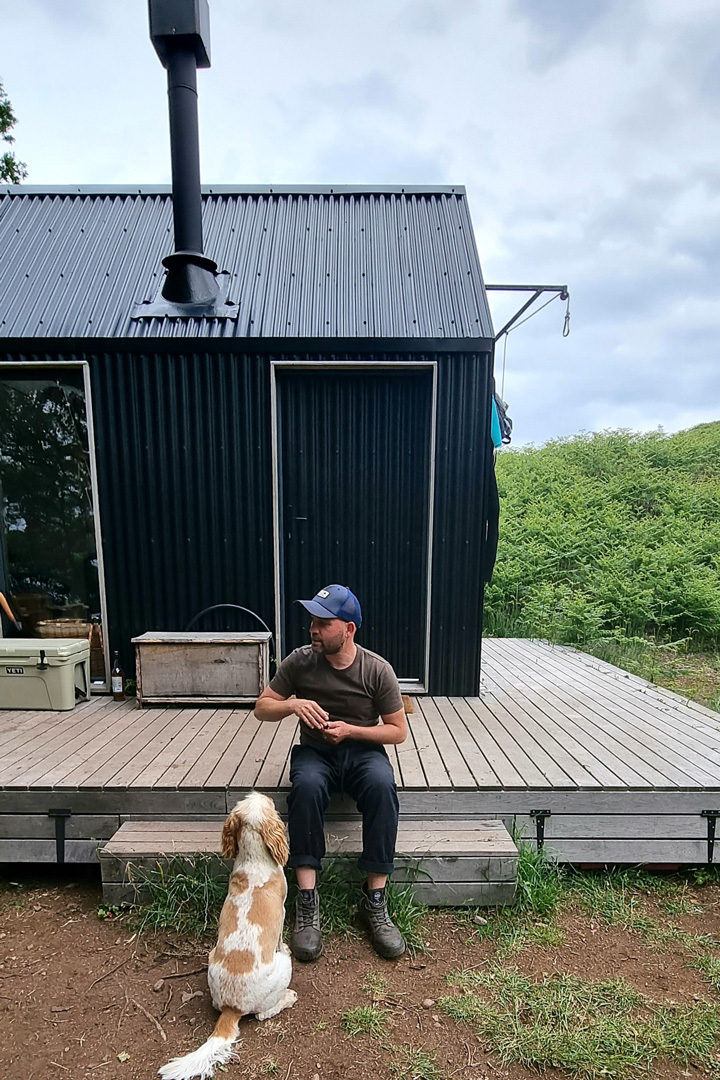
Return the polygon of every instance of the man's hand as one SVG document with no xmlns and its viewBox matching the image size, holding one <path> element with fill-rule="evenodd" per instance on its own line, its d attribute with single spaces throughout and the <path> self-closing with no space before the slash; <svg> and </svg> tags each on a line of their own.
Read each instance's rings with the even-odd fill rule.
<svg viewBox="0 0 720 1080">
<path fill-rule="evenodd" d="M 326 724 L 323 734 L 325 740 L 332 745 L 337 745 L 351 734 L 351 726 L 342 721 L 333 721 Z"/>
<path fill-rule="evenodd" d="M 315 701 L 308 699 L 292 699 L 289 703 L 292 707 L 294 713 L 307 727 L 323 730 L 328 729 L 329 714 L 318 705 Z"/>
</svg>

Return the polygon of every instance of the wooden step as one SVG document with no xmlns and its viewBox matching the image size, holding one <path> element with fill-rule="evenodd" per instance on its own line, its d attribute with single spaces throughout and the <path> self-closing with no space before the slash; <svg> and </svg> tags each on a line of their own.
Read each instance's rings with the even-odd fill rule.
<svg viewBox="0 0 720 1080">
<path fill-rule="evenodd" d="M 416 899 L 431 906 L 497 906 L 511 903 L 515 893 L 518 851 L 501 820 L 400 820 L 393 883 L 411 885 Z M 229 874 L 231 863 L 220 855 L 221 824 L 190 821 L 127 821 L 99 851 L 105 903 L 142 903 L 148 896 L 142 884 L 143 872 L 176 859 L 192 860 L 194 856 L 211 857 L 211 871 L 219 876 Z M 326 822 L 327 862 L 339 863 L 351 878 L 360 880 L 361 874 L 355 862 L 362 849 L 360 818 Z"/>
</svg>

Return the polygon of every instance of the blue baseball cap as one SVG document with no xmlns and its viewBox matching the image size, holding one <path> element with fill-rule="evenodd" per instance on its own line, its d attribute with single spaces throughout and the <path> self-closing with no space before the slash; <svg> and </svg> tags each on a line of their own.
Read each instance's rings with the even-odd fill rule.
<svg viewBox="0 0 720 1080">
<path fill-rule="evenodd" d="M 337 584 L 331 584 L 320 590 L 311 601 L 297 600 L 314 617 L 326 619 L 337 618 L 347 622 L 353 621 L 359 629 L 362 624 L 361 608 L 357 598 L 351 590 L 345 586 Z"/>
</svg>

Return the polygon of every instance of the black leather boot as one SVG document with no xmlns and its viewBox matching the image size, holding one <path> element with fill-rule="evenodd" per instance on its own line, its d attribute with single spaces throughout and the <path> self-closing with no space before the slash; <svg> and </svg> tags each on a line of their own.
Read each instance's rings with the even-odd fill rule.
<svg viewBox="0 0 720 1080">
<path fill-rule="evenodd" d="M 309 962 L 317 960 L 323 951 L 323 944 L 320 926 L 320 908 L 318 891 L 314 890 L 301 890 L 296 898 L 295 923 L 290 940 L 290 945 L 293 955 L 298 961 Z"/>
<path fill-rule="evenodd" d="M 400 932 L 392 921 L 388 913 L 385 889 L 367 890 L 367 883 L 363 883 L 362 890 L 362 897 L 359 908 L 359 917 L 368 930 L 372 944 L 378 954 L 383 957 L 389 959 L 396 958 L 403 954 L 406 948 L 406 944 Z"/>
</svg>

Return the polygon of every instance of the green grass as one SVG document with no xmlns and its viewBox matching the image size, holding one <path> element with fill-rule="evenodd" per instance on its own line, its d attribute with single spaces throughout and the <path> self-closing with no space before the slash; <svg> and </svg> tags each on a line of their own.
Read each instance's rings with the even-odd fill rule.
<svg viewBox="0 0 720 1080">
<path fill-rule="evenodd" d="M 678 892 L 660 901 L 660 907 L 666 915 L 673 917 L 687 915 L 700 915 L 704 913 L 704 909 L 702 905 L 690 895 L 687 883 L 682 883 L 678 888 Z"/>
<path fill-rule="evenodd" d="M 342 1027 L 349 1039 L 361 1034 L 368 1035 L 375 1038 L 381 1038 L 386 1034 L 388 1015 L 387 1011 L 371 1004 L 354 1007 L 344 1012 L 341 1017 Z"/>
<path fill-rule="evenodd" d="M 405 940 L 409 950 L 414 953 L 423 951 L 427 948 L 423 933 L 423 922 L 428 910 L 426 905 L 416 902 L 414 898 L 412 883 L 405 885 L 397 885 L 389 880 L 386 889 L 386 894 L 389 914 Z"/>
<path fill-rule="evenodd" d="M 376 972 L 372 970 L 368 972 L 367 971 L 360 988 L 370 995 L 373 1000 L 380 999 L 384 996 L 388 988 L 388 979 Z"/>
<path fill-rule="evenodd" d="M 516 899 L 514 906 L 515 910 L 532 912 L 539 916 L 553 916 L 564 892 L 564 872 L 557 864 L 548 859 L 543 850 L 524 842 L 520 836 L 515 838 L 519 852 L 517 875 Z"/>
<path fill-rule="evenodd" d="M 480 1040 L 490 1044 L 505 1064 L 514 1063 L 537 1069 L 555 1068 L 592 1080 L 621 1080 L 646 1075 L 655 1059 L 668 1058 L 677 1064 L 707 1067 L 714 1063 L 714 1051 L 720 1027 L 719 1007 L 702 1001 L 692 1006 L 658 1005 L 619 979 L 592 982 L 562 973 L 535 982 L 515 969 L 496 964 L 483 971 L 460 971 L 450 976 L 448 981 L 462 989 L 461 995 L 441 997 L 437 1006 L 454 1020 L 472 1023 Z"/>
<path fill-rule="evenodd" d="M 641 933 L 648 933 L 654 928 L 654 922 L 648 914 L 644 897 L 641 890 L 654 890 L 656 880 L 658 893 L 663 891 L 662 879 L 655 879 L 648 873 L 631 868 L 597 872 L 588 871 L 572 873 L 567 877 L 567 888 L 569 899 L 576 902 L 586 914 L 605 923 Z"/>
<path fill-rule="evenodd" d="M 699 953 L 690 961 L 690 966 L 700 971 L 714 990 L 720 993 L 720 959 L 715 956 Z"/>
<path fill-rule="evenodd" d="M 705 865 L 707 866 L 696 867 L 692 872 L 694 881 L 698 885 L 703 886 L 711 884 L 720 884 L 720 866 L 716 865 Z"/>
<path fill-rule="evenodd" d="M 501 911 L 484 926 L 478 928 L 478 937 L 485 937 L 495 941 L 497 948 L 497 955 L 505 957 L 531 947 L 542 948 L 550 948 L 560 946 L 566 938 L 561 928 L 546 922 L 536 922 L 523 913 L 517 915 L 512 912 Z"/>
<path fill-rule="evenodd" d="M 444 1080 L 445 1074 L 436 1062 L 436 1051 L 413 1047 L 409 1045 L 393 1046 L 388 1047 L 395 1059 L 390 1064 L 390 1074 L 402 1080 Z"/>
<path fill-rule="evenodd" d="M 227 893 L 227 875 L 218 875 L 218 860 L 211 857 L 197 856 L 190 860 L 177 857 L 148 869 L 130 864 L 127 871 L 131 881 L 140 883 L 149 896 L 149 902 L 140 909 L 136 926 L 138 930 L 153 929 L 170 929 L 189 936 L 209 936 L 216 932 L 219 913 Z"/>
</svg>

